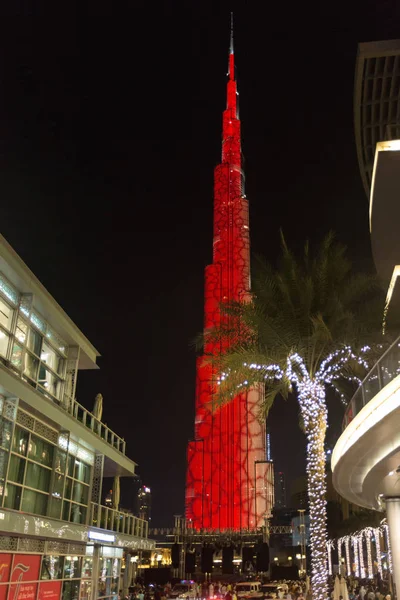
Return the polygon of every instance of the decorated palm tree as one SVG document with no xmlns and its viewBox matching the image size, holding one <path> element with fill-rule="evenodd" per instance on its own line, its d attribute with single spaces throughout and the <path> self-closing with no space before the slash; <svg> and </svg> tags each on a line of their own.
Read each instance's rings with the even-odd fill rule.
<svg viewBox="0 0 400 600">
<path fill-rule="evenodd" d="M 277 269 L 260 260 L 254 272 L 251 301 L 237 302 L 222 306 L 223 317 L 219 328 L 206 332 L 204 342 L 220 342 L 221 356 L 208 358 L 214 366 L 216 395 L 221 405 L 240 393 L 258 386 L 264 397 L 259 418 L 265 418 L 274 400 L 279 395 L 285 398 L 291 392 L 295 393 L 299 404 L 301 421 L 307 440 L 307 471 L 310 518 L 311 580 L 314 600 L 325 600 L 327 593 L 326 534 L 326 458 L 324 445 L 327 425 L 326 388 L 332 385 L 344 401 L 344 388 L 353 391 L 368 368 L 371 354 L 379 350 L 375 343 L 373 352 L 370 346 L 371 338 L 376 342 L 383 305 L 377 279 L 372 276 L 353 273 L 344 247 L 335 242 L 333 235 L 329 233 L 313 256 L 307 242 L 301 257 L 298 261 L 282 239 L 282 255 Z"/>
</svg>

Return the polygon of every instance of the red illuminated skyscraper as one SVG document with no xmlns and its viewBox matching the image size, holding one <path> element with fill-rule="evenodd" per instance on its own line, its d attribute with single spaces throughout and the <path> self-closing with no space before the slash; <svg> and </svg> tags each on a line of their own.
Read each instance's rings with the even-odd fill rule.
<svg viewBox="0 0 400 600">
<path fill-rule="evenodd" d="M 227 405 L 212 411 L 215 374 L 201 356 L 197 363 L 195 440 L 189 442 L 186 490 L 186 516 L 196 529 L 209 528 L 218 530 L 233 529 L 253 529 L 262 525 L 264 517 L 272 509 L 273 495 L 273 474 L 272 465 L 266 458 L 266 426 L 258 421 L 258 412 L 261 392 L 255 389 L 240 395 Z M 250 294 L 250 247 L 248 202 L 244 192 L 244 174 L 242 168 L 241 140 L 232 28 L 231 31 L 227 92 L 227 105 L 223 115 L 222 148 L 222 162 L 216 167 L 214 177 L 214 218 L 213 263 L 205 268 L 205 310 L 204 325 L 205 329 L 216 327 L 220 321 L 220 304 L 225 301 L 246 300 Z M 206 349 L 207 354 L 219 355 L 220 348 L 210 343 Z"/>
</svg>

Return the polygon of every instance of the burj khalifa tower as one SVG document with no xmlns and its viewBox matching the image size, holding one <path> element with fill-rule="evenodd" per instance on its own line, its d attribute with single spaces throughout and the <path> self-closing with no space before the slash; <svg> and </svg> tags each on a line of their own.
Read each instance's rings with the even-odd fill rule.
<svg viewBox="0 0 400 600">
<path fill-rule="evenodd" d="M 188 445 L 186 491 L 186 518 L 194 529 L 229 530 L 254 530 L 264 524 L 264 518 L 270 516 L 273 499 L 273 464 L 267 459 L 266 424 L 259 420 L 259 409 L 262 398 L 262 389 L 253 389 L 237 396 L 229 403 L 219 408 L 215 395 L 217 375 L 210 361 L 201 356 L 197 360 L 195 424 L 195 437 Z M 221 303 L 250 299 L 250 252 L 249 209 L 244 186 L 245 176 L 242 168 L 241 127 L 239 115 L 232 22 L 231 29 L 227 83 L 227 101 L 222 120 L 222 158 L 214 173 L 214 202 L 213 261 L 205 270 L 204 329 L 217 328 L 221 321 Z M 217 357 L 222 350 L 219 344 L 209 343 L 205 349 L 205 354 Z"/>
</svg>

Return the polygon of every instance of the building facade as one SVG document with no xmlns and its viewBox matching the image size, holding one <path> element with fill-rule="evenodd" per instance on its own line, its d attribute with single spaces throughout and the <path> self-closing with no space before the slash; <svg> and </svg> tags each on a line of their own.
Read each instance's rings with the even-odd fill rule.
<svg viewBox="0 0 400 600">
<path fill-rule="evenodd" d="M 82 369 L 95 369 L 98 353 L 5 240 L 0 235 L 0 600 L 93 600 L 100 597 L 116 600 L 120 588 L 128 584 L 131 574 L 130 556 L 152 548 L 154 544 L 147 539 L 148 523 L 129 514 L 101 504 L 102 477 L 132 477 L 135 472 L 135 463 L 127 457 L 125 441 L 75 400 L 75 391 L 78 373 Z M 121 565 L 125 565 L 125 582 L 121 584 Z"/>
<path fill-rule="evenodd" d="M 363 182 L 369 199 L 371 240 L 374 259 L 378 273 L 388 290 L 383 325 L 393 304 L 400 308 L 400 298 L 397 280 L 400 270 L 400 246 L 398 237 L 400 177 L 400 40 L 360 44 L 356 70 L 355 103 L 355 121 L 357 148 Z M 343 431 L 334 448 L 331 463 L 334 487 L 342 497 L 352 504 L 382 512 L 386 510 L 391 551 L 389 568 L 394 578 L 395 588 L 400 589 L 400 500 L 398 488 L 398 476 L 400 469 L 400 337 L 378 360 L 359 387 L 347 407 L 343 423 Z M 381 551 L 377 549 L 377 561 L 379 573 L 382 577 Z M 355 569 L 363 577 L 366 570 L 360 560 Z"/>
<path fill-rule="evenodd" d="M 272 509 L 273 495 L 273 474 L 272 463 L 267 461 L 265 424 L 260 423 L 258 416 L 262 392 L 257 389 L 239 395 L 224 407 L 216 408 L 216 391 L 218 375 L 210 363 L 201 356 L 197 364 L 195 439 L 189 443 L 186 491 L 186 517 L 197 529 L 210 528 L 219 530 L 234 529 L 251 529 L 261 526 L 265 516 Z M 222 162 L 215 168 L 214 183 L 214 218 L 213 263 L 205 269 L 205 285 L 204 328 L 208 330 L 218 327 L 221 321 L 220 303 L 241 300 L 245 301 L 250 298 L 250 246 L 248 201 L 245 194 L 241 146 L 241 125 L 239 117 L 233 41 L 231 33 L 227 90 L 227 106 L 223 114 L 222 133 Z M 218 344 L 209 343 L 205 349 L 205 354 L 217 356 L 221 350 Z"/>
<path fill-rule="evenodd" d="M 284 472 L 278 472 L 275 476 L 275 506 L 278 508 L 286 508 L 287 504 L 286 487 L 286 480 Z"/>
<path fill-rule="evenodd" d="M 145 486 L 141 486 L 138 492 L 138 513 L 139 517 L 149 522 L 150 522 L 151 518 L 151 491 L 149 487 Z"/>
</svg>

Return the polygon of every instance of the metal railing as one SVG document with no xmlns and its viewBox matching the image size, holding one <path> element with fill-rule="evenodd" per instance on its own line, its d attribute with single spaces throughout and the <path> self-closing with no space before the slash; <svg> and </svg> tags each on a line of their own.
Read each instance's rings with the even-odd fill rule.
<svg viewBox="0 0 400 600">
<path fill-rule="evenodd" d="M 59 406 L 65 410 L 81 423 L 106 442 L 112 446 L 118 451 L 125 455 L 126 451 L 126 441 L 118 435 L 98 419 L 88 410 L 75 400 L 65 395 L 64 396 L 63 401 L 59 403 Z"/>
<path fill-rule="evenodd" d="M 347 406 L 343 421 L 342 428 L 344 430 L 365 405 L 377 395 L 379 391 L 383 388 L 392 380 L 400 374 L 400 336 L 379 359 L 371 370 L 367 375 L 355 393 Z"/>
<path fill-rule="evenodd" d="M 143 538 L 148 538 L 148 521 L 139 518 L 125 511 L 116 510 L 112 508 L 97 504 L 91 502 L 91 507 L 90 522 L 92 526 L 108 530 L 127 535 Z"/>
</svg>

